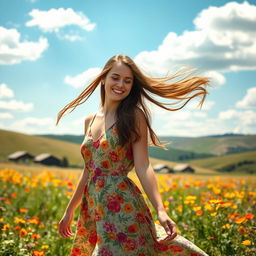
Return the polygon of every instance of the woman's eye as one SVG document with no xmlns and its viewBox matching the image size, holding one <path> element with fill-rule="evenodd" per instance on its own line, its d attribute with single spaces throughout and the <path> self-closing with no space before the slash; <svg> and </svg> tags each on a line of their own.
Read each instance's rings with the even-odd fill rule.
<svg viewBox="0 0 256 256">
<path fill-rule="evenodd" d="M 118 78 L 116 77 L 112 77 L 113 80 L 118 80 Z"/>
</svg>

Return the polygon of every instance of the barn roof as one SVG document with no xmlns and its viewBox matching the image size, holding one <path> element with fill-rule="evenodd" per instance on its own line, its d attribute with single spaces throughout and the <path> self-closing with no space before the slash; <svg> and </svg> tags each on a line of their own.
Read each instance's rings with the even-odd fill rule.
<svg viewBox="0 0 256 256">
<path fill-rule="evenodd" d="M 13 153 L 7 156 L 9 157 L 7 158 L 12 159 L 17 158 L 26 154 L 28 153 L 25 151 L 17 151 Z"/>
<path fill-rule="evenodd" d="M 33 159 L 36 161 L 41 161 L 50 157 L 51 156 L 53 156 L 51 154 L 47 153 L 43 153 L 39 155 L 38 155 Z"/>
<path fill-rule="evenodd" d="M 175 171 L 181 171 L 187 168 L 188 167 L 190 166 L 187 164 L 178 164 L 174 166 L 173 169 Z"/>
</svg>

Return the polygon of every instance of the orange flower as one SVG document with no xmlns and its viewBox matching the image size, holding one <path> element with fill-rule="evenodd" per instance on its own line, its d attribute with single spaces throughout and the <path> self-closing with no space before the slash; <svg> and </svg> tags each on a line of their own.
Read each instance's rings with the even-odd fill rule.
<svg viewBox="0 0 256 256">
<path fill-rule="evenodd" d="M 14 227 L 14 231 L 15 230 L 21 229 L 21 226 L 18 226 Z"/>
<path fill-rule="evenodd" d="M 88 200 L 89 202 L 89 204 L 92 208 L 94 205 L 94 201 L 92 197 L 90 195 Z"/>
<path fill-rule="evenodd" d="M 249 240 L 244 240 L 242 243 L 242 244 L 247 246 L 250 245 L 251 245 L 251 241 Z"/>
<path fill-rule="evenodd" d="M 28 212 L 28 210 L 24 208 L 20 208 L 19 211 L 19 212 L 24 213 Z"/>
<path fill-rule="evenodd" d="M 10 224 L 5 224 L 2 229 L 4 231 L 10 228 Z"/>
<path fill-rule="evenodd" d="M 110 165 L 109 161 L 107 160 L 104 161 L 103 160 L 101 164 L 103 168 L 108 169 L 109 169 Z"/>
<path fill-rule="evenodd" d="M 78 236 L 82 236 L 86 233 L 86 229 L 82 227 L 82 229 L 81 227 L 78 231 Z"/>
<path fill-rule="evenodd" d="M 246 214 L 245 217 L 247 219 L 253 219 L 254 217 L 254 215 L 252 214 Z"/>
<path fill-rule="evenodd" d="M 196 210 L 196 215 L 198 216 L 202 216 L 203 215 L 203 211 L 202 210 L 198 210 L 197 212 Z"/>
<path fill-rule="evenodd" d="M 39 239 L 41 236 L 38 234 L 32 234 L 32 236 L 31 236 L 33 240 Z"/>
<path fill-rule="evenodd" d="M 135 223 L 133 224 L 129 226 L 128 226 L 127 230 L 128 228 L 128 232 L 132 233 L 136 233 L 138 231 L 139 227 L 137 223 Z"/>
<path fill-rule="evenodd" d="M 44 251 L 35 251 L 31 254 L 34 256 L 44 256 L 44 254 L 45 256 Z"/>
<path fill-rule="evenodd" d="M 118 184 L 118 189 L 123 191 L 126 190 L 127 190 L 127 185 L 123 180 L 122 182 Z"/>
<path fill-rule="evenodd" d="M 100 147 L 104 150 L 106 150 L 107 149 L 109 145 L 108 146 L 108 141 L 107 140 L 103 140 L 101 143 Z"/>
<path fill-rule="evenodd" d="M 26 229 L 22 228 L 19 233 L 19 234 L 21 237 L 25 237 L 27 234 L 27 233 Z"/>
<path fill-rule="evenodd" d="M 109 234 L 108 232 L 108 237 L 113 240 L 116 240 L 116 234 L 112 232 L 110 232 Z"/>
<path fill-rule="evenodd" d="M 131 213 L 133 211 L 133 207 L 130 203 L 126 203 L 124 206 L 124 211 L 127 213 Z"/>
<path fill-rule="evenodd" d="M 84 152 L 84 156 L 88 161 L 90 159 L 91 155 L 91 151 L 88 149 L 87 148 Z"/>
<path fill-rule="evenodd" d="M 244 215 L 243 217 L 239 217 L 235 219 L 235 223 L 239 224 L 244 223 L 248 220 L 246 218 Z"/>
</svg>

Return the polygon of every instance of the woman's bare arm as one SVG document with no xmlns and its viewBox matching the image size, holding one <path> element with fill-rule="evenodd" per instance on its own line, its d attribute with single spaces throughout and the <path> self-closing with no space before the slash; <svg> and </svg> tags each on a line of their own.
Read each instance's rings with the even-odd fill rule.
<svg viewBox="0 0 256 256">
<path fill-rule="evenodd" d="M 158 219 L 161 224 L 164 228 L 170 240 L 177 236 L 176 225 L 174 221 L 168 216 L 167 212 L 164 207 L 158 188 L 157 178 L 156 177 L 153 169 L 149 161 L 148 154 L 147 129 L 146 120 L 143 112 L 140 109 L 137 113 L 136 123 L 137 121 L 139 125 L 140 140 L 132 144 L 133 148 L 133 151 L 135 170 L 142 186 L 144 190 L 156 211 Z"/>
</svg>

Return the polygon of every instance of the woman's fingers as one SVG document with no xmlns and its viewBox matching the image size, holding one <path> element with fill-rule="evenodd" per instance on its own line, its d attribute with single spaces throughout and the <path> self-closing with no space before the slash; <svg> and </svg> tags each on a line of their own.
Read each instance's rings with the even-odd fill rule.
<svg viewBox="0 0 256 256">
<path fill-rule="evenodd" d="M 176 224 L 173 222 L 171 222 L 167 221 L 167 233 L 169 237 L 168 236 L 168 240 L 172 240 L 173 239 L 177 236 L 176 229 Z"/>
</svg>

